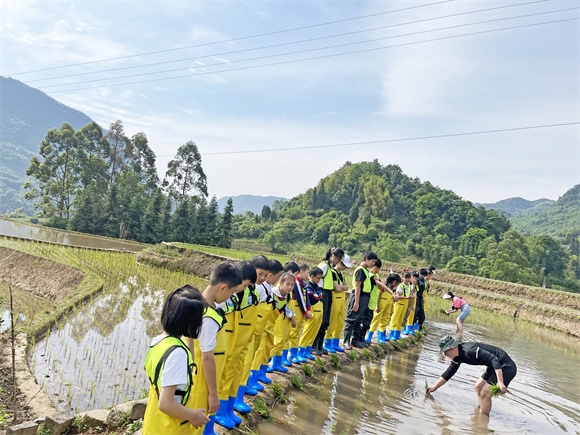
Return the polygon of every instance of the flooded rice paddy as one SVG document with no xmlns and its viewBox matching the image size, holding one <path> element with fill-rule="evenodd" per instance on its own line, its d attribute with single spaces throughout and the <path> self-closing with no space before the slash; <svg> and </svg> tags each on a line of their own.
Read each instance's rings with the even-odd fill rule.
<svg viewBox="0 0 580 435">
<path fill-rule="evenodd" d="M 394 352 L 383 360 L 353 364 L 323 378 L 319 389 L 303 392 L 291 391 L 289 404 L 276 406 L 272 413 L 276 422 L 259 424 L 257 431 L 260 435 L 289 434 L 484 434 L 489 433 L 580 434 L 580 382 L 577 371 L 580 367 L 579 344 L 561 334 L 540 328 L 513 322 L 496 327 L 468 324 L 462 340 L 492 343 L 505 349 L 518 365 L 518 374 L 511 384 L 507 396 L 494 399 L 490 417 L 480 416 L 476 408 L 478 404 L 473 386 L 485 367 L 463 365 L 452 379 L 430 397 L 425 396 L 425 382 L 432 386 L 447 367 L 448 361 L 438 353 L 438 341 L 441 336 L 454 331 L 453 319 L 431 313 L 435 320 L 428 322 L 429 332 L 424 341 L 402 352 Z"/>
</svg>

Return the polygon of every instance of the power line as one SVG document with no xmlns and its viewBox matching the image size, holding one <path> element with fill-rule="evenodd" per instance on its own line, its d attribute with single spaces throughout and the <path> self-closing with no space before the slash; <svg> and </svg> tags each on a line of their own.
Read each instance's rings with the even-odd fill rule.
<svg viewBox="0 0 580 435">
<path fill-rule="evenodd" d="M 512 4 L 446 15 L 401 23 L 342 33 L 306 39 L 262 46 L 219 53 L 194 57 L 184 58 L 145 64 L 94 71 L 90 72 L 78 73 L 26 81 L 28 83 L 34 83 L 43 81 L 97 74 L 117 71 L 155 66 L 214 57 L 272 48 L 309 42 L 357 34 L 397 27 L 421 23 L 443 19 L 508 8 L 523 6 L 533 4 L 546 2 L 548 0 L 538 0 L 534 1 L 516 4 Z M 570 8 L 557 11 L 549 11 L 544 13 L 551 13 L 577 9 L 579 8 Z M 158 71 L 149 74 L 161 73 L 165 71 Z M 527 17 L 532 15 L 523 15 Z"/>
<path fill-rule="evenodd" d="M 474 32 L 429 39 L 380 47 L 375 47 L 367 49 L 331 54 L 271 63 L 213 71 L 153 79 L 135 81 L 78 88 L 71 89 L 57 90 L 50 92 L 53 94 L 57 93 L 70 92 L 121 86 L 136 84 L 149 83 L 161 81 L 210 75 L 221 73 L 232 72 L 265 67 L 308 61 L 368 52 L 432 42 L 482 34 L 537 26 L 542 25 L 554 24 L 578 20 L 578 18 L 571 18 L 552 21 L 535 23 Z M 229 63 L 239 62 L 233 61 Z"/>
<path fill-rule="evenodd" d="M 34 70 L 31 70 L 13 74 L 10 76 L 15 76 L 38 72 L 91 64 L 151 55 L 172 52 L 194 48 L 238 41 L 255 38 L 308 29 L 345 22 L 353 21 L 366 18 L 370 18 L 387 14 L 405 11 L 447 3 L 453 2 L 457 0 L 444 0 L 437 2 L 414 6 L 355 17 L 321 23 L 293 28 L 234 38 L 223 40 L 175 48 L 142 53 L 98 60 L 71 64 Z"/>
<path fill-rule="evenodd" d="M 357 142 L 335 144 L 304 146 L 277 148 L 269 149 L 249 150 L 227 151 L 220 152 L 200 153 L 203 156 L 242 154 L 289 151 L 332 148 L 353 146 L 357 146 L 378 144 L 400 142 L 424 140 L 444 138 L 467 136 L 488 134 L 527 130 L 560 127 L 576 125 L 580 125 L 580 122 L 570 122 L 568 123 L 550 124 L 500 129 L 456 133 L 405 138 L 388 139 L 371 141 Z M 175 157 L 172 155 L 160 155 L 156 157 Z"/>
</svg>

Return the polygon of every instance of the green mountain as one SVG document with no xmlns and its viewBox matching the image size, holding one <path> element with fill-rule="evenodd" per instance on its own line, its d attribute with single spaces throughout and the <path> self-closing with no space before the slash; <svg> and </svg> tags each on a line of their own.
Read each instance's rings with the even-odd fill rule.
<svg viewBox="0 0 580 435">
<path fill-rule="evenodd" d="M 40 144 L 49 129 L 58 128 L 65 122 L 70 123 L 76 130 L 91 122 L 90 118 L 81 112 L 64 105 L 42 92 L 14 79 L 0 76 L 0 214 L 22 207 L 30 214 L 33 210 L 29 202 L 24 199 L 24 193 L 22 186 L 27 179 L 25 172 L 31 157 L 38 154 Z"/>
<path fill-rule="evenodd" d="M 273 203 L 276 201 L 286 200 L 286 198 L 274 196 L 239 195 L 239 196 L 231 196 L 233 203 L 235 214 L 243 214 L 249 211 L 253 212 L 255 214 L 260 214 L 264 206 L 272 207 Z M 223 197 L 218 200 L 218 204 L 221 212 L 223 212 L 228 200 L 231 197 Z"/>
<path fill-rule="evenodd" d="M 535 235 L 548 235 L 565 238 L 571 234 L 580 235 L 580 183 L 569 190 L 556 201 L 548 207 L 540 211 L 530 214 L 515 216 L 510 217 L 510 221 L 515 229 L 526 234 Z"/>
<path fill-rule="evenodd" d="M 487 209 L 493 209 L 501 213 L 511 216 L 527 215 L 539 212 L 547 208 L 556 201 L 545 198 L 542 198 L 534 201 L 530 201 L 520 197 L 514 197 L 512 198 L 506 199 L 493 203 L 473 204 L 476 206 L 482 206 Z"/>
</svg>

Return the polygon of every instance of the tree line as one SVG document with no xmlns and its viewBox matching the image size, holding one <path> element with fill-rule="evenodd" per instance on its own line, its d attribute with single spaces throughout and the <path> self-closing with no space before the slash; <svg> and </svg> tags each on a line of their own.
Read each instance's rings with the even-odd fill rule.
<svg viewBox="0 0 580 435">
<path fill-rule="evenodd" d="M 144 133 L 138 133 L 129 138 L 125 132 L 122 121 L 117 120 L 105 131 L 94 121 L 75 131 L 71 124 L 65 123 L 58 129 L 50 129 L 40 144 L 39 155 L 32 158 L 26 172 L 28 179 L 24 186 L 27 200 L 33 201 L 38 217 L 46 218 L 46 224 L 58 228 L 148 243 L 158 243 L 163 240 L 172 240 L 229 247 L 232 240 L 233 203 L 230 197 L 223 214 L 220 214 L 216 196 L 208 200 L 207 178 L 203 170 L 201 156 L 194 141 L 189 141 L 179 148 L 175 157 L 169 163 L 164 179 L 159 178 L 156 167 L 156 158 Z"/>
<path fill-rule="evenodd" d="M 375 250 L 381 259 L 413 265 L 425 262 L 453 271 L 531 285 L 542 285 L 565 290 L 580 291 L 580 273 L 578 240 L 567 249 L 561 246 L 560 241 L 548 236 L 525 236 L 512 229 L 509 220 L 493 210 L 477 207 L 452 192 L 408 176 L 396 165 L 382 166 L 376 161 L 354 164 L 348 162 L 340 169 L 320 181 L 316 186 L 286 202 L 278 201 L 271 207 L 265 206 L 260 214 L 249 213 L 234 216 L 234 237 L 258 239 L 272 249 L 300 251 L 303 245 L 339 246 L 350 253 L 360 254 L 369 249 Z"/>
</svg>

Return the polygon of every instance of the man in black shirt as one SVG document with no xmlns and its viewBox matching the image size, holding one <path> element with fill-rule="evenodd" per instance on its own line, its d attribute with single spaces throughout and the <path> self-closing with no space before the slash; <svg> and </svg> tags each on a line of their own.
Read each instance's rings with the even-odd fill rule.
<svg viewBox="0 0 580 435">
<path fill-rule="evenodd" d="M 474 386 L 478 397 L 480 412 L 485 415 L 489 415 L 492 403 L 490 391 L 488 385 L 497 384 L 501 389 L 501 394 L 507 393 L 507 387 L 518 371 L 514 362 L 505 351 L 500 348 L 495 346 L 477 342 L 467 342 L 460 345 L 459 341 L 448 335 L 439 342 L 440 351 L 448 357 L 452 359 L 450 366 L 441 376 L 435 385 L 427 388 L 426 395 L 435 391 L 449 380 L 457 371 L 460 365 L 464 363 L 471 365 L 484 365 L 488 367 Z"/>
</svg>

